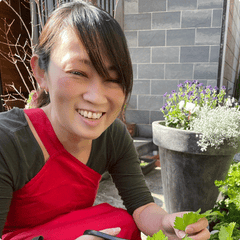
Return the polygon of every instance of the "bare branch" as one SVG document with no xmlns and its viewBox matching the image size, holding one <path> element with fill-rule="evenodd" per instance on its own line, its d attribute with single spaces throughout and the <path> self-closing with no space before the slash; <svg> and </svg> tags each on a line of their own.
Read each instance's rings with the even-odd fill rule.
<svg viewBox="0 0 240 240">
<path fill-rule="evenodd" d="M 30 94 L 31 90 L 29 89 L 30 84 L 32 89 L 37 90 L 39 87 L 37 83 L 34 78 L 32 71 L 29 67 L 29 63 L 32 55 L 33 47 L 33 38 L 30 34 L 27 27 L 19 13 L 11 6 L 10 1 L 6 0 L 2 0 L 16 15 L 18 19 L 19 19 L 23 26 L 26 31 L 28 38 L 23 41 L 21 33 L 16 38 L 13 33 L 12 29 L 15 19 L 13 19 L 9 24 L 6 19 L 7 18 L 2 18 L 4 28 L 2 30 L 0 27 L 0 32 L 4 34 L 0 36 L 2 40 L 0 43 L 1 44 L 8 47 L 8 51 L 4 51 L 0 50 L 0 55 L 5 59 L 14 65 L 21 79 L 21 81 L 26 88 L 27 92 L 22 93 L 21 86 L 18 90 L 15 86 L 14 83 L 5 85 L 5 90 L 6 94 L 1 96 L 0 97 L 3 98 L 4 103 L 3 105 L 8 111 L 11 107 L 7 105 L 8 102 L 19 101 L 23 102 L 27 105 L 27 100 L 26 95 Z M 35 0 L 37 6 L 41 29 L 43 28 L 42 20 L 42 14 L 40 10 L 39 1 Z M 24 78 L 25 73 L 21 72 L 18 63 L 22 64 L 27 73 L 27 77 Z M 23 0 L 27 3 L 32 4 L 27 0 Z M 31 24 L 32 30 L 33 34 L 33 24 Z M 27 7 L 23 4 L 26 9 Z M 20 43 L 23 42 L 23 44 Z"/>
</svg>

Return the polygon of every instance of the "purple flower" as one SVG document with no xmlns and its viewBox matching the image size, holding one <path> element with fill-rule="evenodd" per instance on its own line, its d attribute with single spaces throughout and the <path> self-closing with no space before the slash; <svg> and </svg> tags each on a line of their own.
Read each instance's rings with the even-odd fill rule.
<svg viewBox="0 0 240 240">
<path fill-rule="evenodd" d="M 194 84 L 198 84 L 198 80 L 194 80 L 193 82 Z"/>
<path fill-rule="evenodd" d="M 162 96 L 165 97 L 167 96 L 167 92 Z"/>
<path fill-rule="evenodd" d="M 207 89 L 211 89 L 212 88 L 210 84 L 209 86 L 206 86 Z"/>
<path fill-rule="evenodd" d="M 185 93 L 182 93 L 181 97 L 184 97 L 185 95 Z"/>
<path fill-rule="evenodd" d="M 198 88 L 199 87 L 203 86 L 203 83 L 199 83 L 196 87 Z"/>
<path fill-rule="evenodd" d="M 213 100 L 217 100 L 218 98 L 217 97 L 213 97 Z"/>
<path fill-rule="evenodd" d="M 194 101 L 199 99 L 200 98 L 196 96 L 193 100 Z"/>
<path fill-rule="evenodd" d="M 187 96 L 192 96 L 194 94 L 193 91 L 189 91 L 187 94 L 189 95 Z"/>
<path fill-rule="evenodd" d="M 173 93 L 173 94 L 177 92 L 174 90 L 173 89 L 171 93 Z"/>
<path fill-rule="evenodd" d="M 169 97 L 169 99 L 173 98 L 172 94 L 170 94 Z"/>
<path fill-rule="evenodd" d="M 205 95 L 206 93 L 206 91 L 204 90 L 200 93 Z"/>
<path fill-rule="evenodd" d="M 226 90 L 226 87 L 224 86 L 221 87 L 223 88 L 221 89 Z"/>
<path fill-rule="evenodd" d="M 182 88 L 183 86 L 183 84 L 181 82 L 178 86 L 177 84 L 178 88 Z"/>
<path fill-rule="evenodd" d="M 216 90 L 220 89 L 216 86 L 214 88 L 214 90 L 218 91 Z"/>
<path fill-rule="evenodd" d="M 166 102 L 162 108 L 163 111 L 165 111 L 168 104 Z"/>
</svg>

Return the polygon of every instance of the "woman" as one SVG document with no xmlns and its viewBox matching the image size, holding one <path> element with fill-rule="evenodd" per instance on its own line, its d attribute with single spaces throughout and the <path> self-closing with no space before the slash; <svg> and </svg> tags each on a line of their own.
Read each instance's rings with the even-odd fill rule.
<svg viewBox="0 0 240 240">
<path fill-rule="evenodd" d="M 46 239 L 77 239 L 81 240 L 100 239 L 92 236 L 81 236 L 85 230 L 90 229 L 99 230 L 103 229 L 107 233 L 128 239 L 136 240 L 140 239 L 139 229 L 147 235 L 151 235 L 161 229 L 168 235 L 169 239 L 178 239 L 187 233 L 194 239 L 206 239 L 210 236 L 207 229 L 208 221 L 204 219 L 187 227 L 186 232 L 177 231 L 173 228 L 175 217 L 184 213 L 168 214 L 155 204 L 145 183 L 139 164 L 138 157 L 131 139 L 124 125 L 116 119 L 128 98 L 132 87 L 132 67 L 124 35 L 116 21 L 105 12 L 89 4 L 79 1 L 71 3 L 64 4 L 51 15 L 42 32 L 34 55 L 31 60 L 31 64 L 35 78 L 41 89 L 39 93 L 37 108 L 28 110 L 14 109 L 0 115 L 0 189 L 0 225 L 4 240 L 11 239 L 29 239 L 41 235 Z M 107 204 L 102 204 L 92 207 L 97 191 L 101 176 L 106 170 L 110 172 L 128 211 L 114 208 Z"/>
</svg>

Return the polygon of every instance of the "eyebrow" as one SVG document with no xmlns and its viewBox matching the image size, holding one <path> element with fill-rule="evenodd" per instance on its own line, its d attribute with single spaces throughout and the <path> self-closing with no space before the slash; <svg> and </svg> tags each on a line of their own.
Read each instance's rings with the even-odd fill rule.
<svg viewBox="0 0 240 240">
<path fill-rule="evenodd" d="M 91 61 L 87 59 L 83 58 L 84 59 L 80 58 L 79 58 L 75 59 L 75 60 L 81 63 L 83 63 L 87 65 L 92 66 L 94 67 Z M 110 71 L 117 71 L 117 68 L 113 65 L 109 65 L 111 66 L 107 67 L 107 70 Z"/>
<path fill-rule="evenodd" d="M 78 59 L 73 59 L 79 62 L 83 63 L 87 65 L 92 66 L 92 62 L 90 60 L 86 59 L 76 58 Z"/>
</svg>

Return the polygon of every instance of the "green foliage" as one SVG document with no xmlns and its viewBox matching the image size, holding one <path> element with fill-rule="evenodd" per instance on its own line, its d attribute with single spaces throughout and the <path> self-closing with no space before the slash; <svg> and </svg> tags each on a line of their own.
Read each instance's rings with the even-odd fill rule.
<svg viewBox="0 0 240 240">
<path fill-rule="evenodd" d="M 205 217 L 200 214 L 199 215 L 200 211 L 199 209 L 197 212 L 191 212 L 184 214 L 182 218 L 180 217 L 176 217 L 174 224 L 175 224 L 174 227 L 175 228 L 180 230 L 185 231 L 185 230 L 187 226 L 196 222 L 201 218 Z"/>
<path fill-rule="evenodd" d="M 219 234 L 219 240 L 233 240 L 233 238 L 231 237 L 233 233 L 233 230 L 236 224 L 237 223 L 231 223 L 227 226 L 221 226 Z"/>
<path fill-rule="evenodd" d="M 227 206 L 231 203 L 235 204 L 238 211 L 240 211 L 240 162 L 232 165 L 231 164 L 230 170 L 229 168 L 228 174 L 225 180 L 223 181 L 215 181 L 215 184 L 224 195 L 228 197 L 224 200 L 226 206 Z"/>
<path fill-rule="evenodd" d="M 152 237 L 148 236 L 147 239 L 148 240 L 168 240 L 168 237 L 165 236 L 161 230 L 159 232 L 154 234 Z"/>
<path fill-rule="evenodd" d="M 182 218 L 178 217 L 176 217 L 174 224 L 174 228 L 184 231 L 186 231 L 185 230 L 187 226 L 196 222 L 200 219 L 205 217 L 210 216 L 223 215 L 219 212 L 213 212 L 210 210 L 202 214 L 200 214 L 201 209 L 200 209 L 196 212 L 191 212 L 184 214 Z"/>
<path fill-rule="evenodd" d="M 187 226 L 196 222 L 200 219 L 209 216 L 221 215 L 221 213 L 217 212 L 213 212 L 210 210 L 202 214 L 200 214 L 201 209 L 200 209 L 196 212 L 190 212 L 183 215 L 183 217 L 176 217 L 175 220 L 174 225 L 175 223 L 174 228 L 180 230 L 185 231 L 185 230 Z M 168 240 L 168 238 L 164 235 L 162 231 L 160 229 L 160 231 L 152 236 L 153 237 L 148 236 L 147 239 L 148 240 Z M 185 240 L 190 240 L 192 239 L 187 236 L 187 235 L 182 239 Z"/>
<path fill-rule="evenodd" d="M 169 94 L 165 93 L 163 97 L 166 97 L 166 104 L 162 107 L 161 111 L 163 112 L 166 123 L 166 126 L 182 129 L 189 130 L 189 124 L 194 116 L 195 116 L 198 109 L 205 105 L 209 106 L 211 108 L 215 108 L 218 104 L 223 103 L 225 94 L 225 87 L 222 88 L 219 93 L 217 93 L 218 87 L 213 88 L 210 86 L 204 86 L 196 80 L 192 81 L 187 81 L 178 85 L 178 92 L 174 90 Z"/>
<path fill-rule="evenodd" d="M 217 230 L 217 232 L 211 235 L 210 240 L 240 240 L 240 206 L 239 202 L 240 190 L 240 163 L 233 163 L 229 171 L 225 181 L 215 181 L 216 187 L 217 185 L 224 196 L 224 199 L 217 202 L 216 206 L 213 209 L 201 214 L 200 215 L 201 208 L 196 212 L 191 212 L 184 214 L 182 218 L 176 217 L 174 224 L 174 228 L 184 231 L 188 225 L 192 224 L 196 222 L 201 218 L 206 217 L 211 225 L 213 222 L 215 225 L 212 230 Z M 160 231 L 152 236 L 154 237 L 148 237 L 147 240 L 167 240 L 168 238 L 164 235 L 162 231 Z M 183 240 L 192 240 L 187 235 Z"/>
<path fill-rule="evenodd" d="M 216 205 L 212 210 L 221 212 L 221 215 L 212 216 L 208 216 L 207 218 L 210 224 L 216 224 L 212 229 L 220 231 L 212 235 L 211 236 L 210 240 L 220 240 L 224 239 L 239 240 L 240 238 L 240 207 L 239 203 L 240 189 L 239 185 L 240 169 L 240 163 L 233 163 L 230 168 L 227 176 L 225 181 L 215 181 L 216 186 L 218 186 L 224 197 L 223 200 L 218 201 Z M 232 233 L 232 236 L 227 236 L 226 233 Z"/>
<path fill-rule="evenodd" d="M 165 93 L 166 101 L 165 105 L 161 109 L 164 115 L 165 121 L 165 125 L 170 127 L 194 131 L 199 139 L 197 143 L 201 148 L 202 151 L 206 151 L 208 146 L 218 148 L 226 142 L 232 147 L 237 148 L 240 137 L 240 115 L 239 106 L 234 98 L 225 98 L 226 94 L 226 88 L 224 87 L 218 92 L 218 87 L 204 86 L 196 80 L 192 81 L 187 81 L 183 84 L 178 84 L 178 92 L 174 90 L 169 94 Z"/>
</svg>

